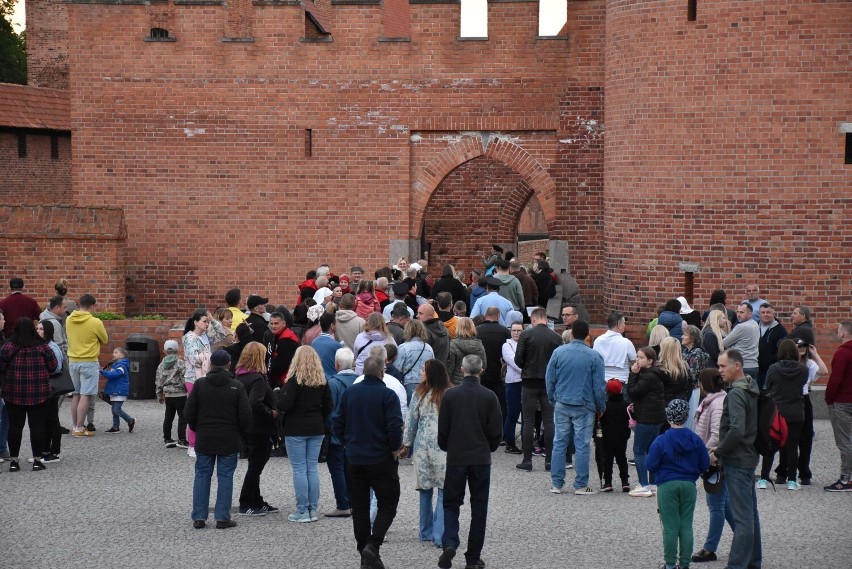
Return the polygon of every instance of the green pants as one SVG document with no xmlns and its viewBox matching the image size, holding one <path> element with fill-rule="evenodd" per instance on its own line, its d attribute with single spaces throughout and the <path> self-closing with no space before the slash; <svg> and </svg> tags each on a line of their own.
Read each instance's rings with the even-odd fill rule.
<svg viewBox="0 0 852 569">
<path fill-rule="evenodd" d="M 679 564 L 682 569 L 688 567 L 693 553 L 693 518 L 696 499 L 696 486 L 694 482 L 678 481 L 669 481 L 659 486 L 657 492 L 658 508 L 663 528 L 664 560 L 668 566 L 674 566 Z M 678 543 L 680 547 L 680 553 L 678 559 Z"/>
</svg>

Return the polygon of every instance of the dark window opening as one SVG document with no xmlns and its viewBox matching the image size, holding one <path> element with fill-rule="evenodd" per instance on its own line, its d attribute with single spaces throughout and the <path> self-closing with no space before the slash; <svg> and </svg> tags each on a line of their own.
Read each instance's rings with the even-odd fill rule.
<svg viewBox="0 0 852 569">
<path fill-rule="evenodd" d="M 153 39 L 165 39 L 169 38 L 169 34 L 168 30 L 161 28 L 151 28 L 149 37 Z"/>
<path fill-rule="evenodd" d="M 17 134 L 18 142 L 18 158 L 25 158 L 27 154 L 26 134 Z"/>
<path fill-rule="evenodd" d="M 684 272 L 684 296 L 687 300 L 688 303 L 692 304 L 694 299 L 694 273 L 690 272 Z"/>
<path fill-rule="evenodd" d="M 845 138 L 845 164 L 852 164 L 852 133 L 846 133 Z"/>
<path fill-rule="evenodd" d="M 312 158 L 312 129 L 305 129 L 305 157 Z"/>
<path fill-rule="evenodd" d="M 55 160 L 59 158 L 59 141 L 58 136 L 52 135 L 50 139 L 51 149 L 51 158 Z"/>
<path fill-rule="evenodd" d="M 697 0 L 688 0 L 688 15 L 687 17 L 688 21 L 697 21 Z"/>
</svg>

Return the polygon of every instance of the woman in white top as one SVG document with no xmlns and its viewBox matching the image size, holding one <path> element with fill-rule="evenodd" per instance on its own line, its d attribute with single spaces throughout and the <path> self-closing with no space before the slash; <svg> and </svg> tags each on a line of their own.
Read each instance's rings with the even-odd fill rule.
<svg viewBox="0 0 852 569">
<path fill-rule="evenodd" d="M 506 445 L 505 452 L 511 454 L 522 454 L 521 450 L 516 446 L 516 425 L 521 413 L 522 390 L 521 377 L 521 369 L 515 364 L 515 355 L 517 348 L 517 341 L 523 329 L 523 324 L 514 322 L 511 326 L 511 337 L 502 345 L 502 359 L 506 369 L 505 378 L 506 400 L 506 417 L 504 423 L 504 441 Z"/>
<path fill-rule="evenodd" d="M 182 339 L 186 367 L 185 382 L 187 395 L 191 392 L 196 380 L 206 375 L 210 368 L 211 346 L 207 333 L 211 319 L 207 310 L 200 308 L 195 311 L 185 324 L 185 332 Z M 189 445 L 187 453 L 190 457 L 195 457 L 195 432 L 187 426 L 187 438 Z"/>
</svg>

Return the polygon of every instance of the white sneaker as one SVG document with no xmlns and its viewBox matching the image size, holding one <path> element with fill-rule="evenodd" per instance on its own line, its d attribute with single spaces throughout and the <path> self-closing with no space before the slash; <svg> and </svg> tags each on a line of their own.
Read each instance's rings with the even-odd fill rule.
<svg viewBox="0 0 852 569">
<path fill-rule="evenodd" d="M 196 453 L 194 447 L 189 447 L 187 451 L 188 456 L 194 458 L 196 458 Z"/>
<path fill-rule="evenodd" d="M 574 492 L 575 495 L 580 495 L 587 496 L 596 494 L 597 492 L 596 490 L 588 486 L 584 488 L 576 489 Z"/>
<path fill-rule="evenodd" d="M 757 483 L 757 489 L 767 489 L 768 483 L 768 481 L 764 479 L 760 479 Z"/>
<path fill-rule="evenodd" d="M 657 493 L 657 485 L 655 484 L 653 484 L 648 486 L 648 489 L 651 491 L 652 495 L 656 495 Z"/>
<path fill-rule="evenodd" d="M 792 480 L 787 482 L 787 490 L 791 490 L 796 491 L 801 490 L 801 487 L 799 483 L 795 481 Z"/>
<path fill-rule="evenodd" d="M 550 492 L 554 494 L 560 494 L 563 492 L 562 488 L 558 488 L 558 487 L 553 486 L 550 488 Z"/>
<path fill-rule="evenodd" d="M 630 490 L 629 495 L 635 497 L 650 497 L 653 495 L 650 488 L 638 484 L 634 489 Z"/>
</svg>

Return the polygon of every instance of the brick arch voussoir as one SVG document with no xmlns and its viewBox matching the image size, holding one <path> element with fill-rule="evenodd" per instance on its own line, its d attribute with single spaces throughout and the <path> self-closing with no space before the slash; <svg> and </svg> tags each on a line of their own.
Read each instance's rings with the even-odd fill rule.
<svg viewBox="0 0 852 569">
<path fill-rule="evenodd" d="M 503 163 L 518 172 L 525 182 L 519 188 L 528 187 L 532 191 L 515 189 L 527 193 L 522 200 L 522 208 L 533 194 L 537 196 L 548 224 L 548 230 L 552 232 L 556 214 L 556 190 L 555 183 L 546 170 L 534 157 L 521 147 L 507 139 L 499 139 L 489 143 L 487 150 L 479 137 L 467 136 L 457 143 L 447 148 L 436 156 L 416 174 L 412 186 L 413 212 L 409 238 L 414 239 L 419 238 L 422 223 L 429 200 L 445 177 L 462 164 L 483 155 Z"/>
</svg>

